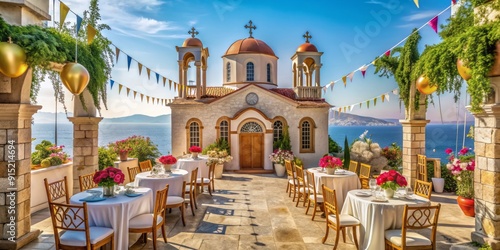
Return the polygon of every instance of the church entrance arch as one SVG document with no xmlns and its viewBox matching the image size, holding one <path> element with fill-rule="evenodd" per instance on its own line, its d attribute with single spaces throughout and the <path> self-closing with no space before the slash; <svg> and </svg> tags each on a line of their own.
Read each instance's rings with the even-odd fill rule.
<svg viewBox="0 0 500 250">
<path fill-rule="evenodd" d="M 264 130 L 262 126 L 258 123 L 254 121 L 246 121 L 240 129 L 239 138 L 239 149 L 240 169 L 253 170 L 264 169 Z"/>
</svg>

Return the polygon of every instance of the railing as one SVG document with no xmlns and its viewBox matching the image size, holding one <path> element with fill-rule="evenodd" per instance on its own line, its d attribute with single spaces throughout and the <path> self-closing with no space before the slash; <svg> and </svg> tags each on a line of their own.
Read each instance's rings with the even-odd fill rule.
<svg viewBox="0 0 500 250">
<path fill-rule="evenodd" d="M 321 87 L 296 87 L 294 90 L 298 97 L 298 99 L 321 99 Z"/>
</svg>

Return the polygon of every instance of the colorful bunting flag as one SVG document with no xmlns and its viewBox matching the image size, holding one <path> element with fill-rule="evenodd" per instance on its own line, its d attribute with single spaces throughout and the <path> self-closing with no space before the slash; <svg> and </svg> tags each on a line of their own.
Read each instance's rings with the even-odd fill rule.
<svg viewBox="0 0 500 250">
<path fill-rule="evenodd" d="M 140 96 L 141 98 L 141 102 L 143 102 L 144 93 L 143 95 L 141 92 Z"/>
<path fill-rule="evenodd" d="M 130 68 L 132 58 L 128 55 L 127 54 L 127 59 L 128 70 L 129 72 Z"/>
<path fill-rule="evenodd" d="M 134 90 L 133 93 L 134 91 L 134 100 L 135 100 L 137 93 L 138 92 Z"/>
<path fill-rule="evenodd" d="M 116 53 L 115 51 L 116 57 L 116 64 L 117 62 L 119 57 L 120 51 L 121 50 L 117 47 L 115 47 L 115 49 Z"/>
<path fill-rule="evenodd" d="M 377 102 L 377 98 L 376 96 L 373 100 L 374 105 L 375 107 Z"/>
<path fill-rule="evenodd" d="M 346 81 L 347 77 L 345 76 L 343 76 L 342 79 L 343 82 L 345 87 L 346 87 Z"/>
<path fill-rule="evenodd" d="M 453 5 L 454 5 L 458 2 L 456 0 L 452 0 Z"/>
<path fill-rule="evenodd" d="M 435 16 L 435 17 L 431 19 L 428 23 L 428 24 L 437 34 L 438 30 L 438 16 Z"/>
<path fill-rule="evenodd" d="M 143 65 L 139 62 L 138 61 L 138 65 L 139 75 L 141 75 Z"/>
<path fill-rule="evenodd" d="M 362 74 L 363 78 L 365 78 L 365 76 L 368 66 L 367 65 L 363 65 L 360 69 L 360 70 Z"/>
<path fill-rule="evenodd" d="M 78 34 L 81 27 L 82 19 L 80 16 L 76 15 L 77 22 L 76 29 L 76 33 Z"/>
<path fill-rule="evenodd" d="M 126 90 L 126 94 L 128 98 L 130 92 L 130 88 L 127 87 Z"/>
<path fill-rule="evenodd" d="M 157 83 L 158 85 L 159 83 L 159 74 L 155 72 Z"/>
<path fill-rule="evenodd" d="M 148 96 L 146 96 L 147 102 L 148 105 L 149 103 L 149 101 L 150 97 Z"/>
<path fill-rule="evenodd" d="M 354 72 L 351 72 L 348 76 L 350 80 L 351 83 L 354 75 Z"/>
<path fill-rule="evenodd" d="M 146 67 L 147 75 L 148 75 L 148 79 L 150 79 L 150 72 L 151 70 L 150 69 Z"/>
<path fill-rule="evenodd" d="M 333 90 L 334 84 L 334 82 L 332 82 L 328 85 L 330 85 L 330 89 Z"/>
<path fill-rule="evenodd" d="M 383 54 L 388 57 L 389 55 L 390 57 L 391 51 L 391 50 L 388 50 Z"/>
<path fill-rule="evenodd" d="M 169 88 L 171 91 L 172 85 L 172 80 L 169 79 Z M 176 85 L 175 83 L 174 86 Z"/>
<path fill-rule="evenodd" d="M 121 91 L 123 86 L 122 84 L 118 84 L 119 88 L 118 94 L 119 92 L 119 95 Z"/>
<path fill-rule="evenodd" d="M 418 9 L 419 7 L 419 1 L 418 0 L 414 0 L 414 2 L 417 7 Z"/>
<path fill-rule="evenodd" d="M 60 21 L 59 26 L 62 27 L 64 23 L 68 13 L 70 9 L 69 8 L 69 7 L 62 2 L 60 2 Z"/>
<path fill-rule="evenodd" d="M 91 44 L 93 41 L 96 34 L 96 31 L 93 26 L 89 25 L 87 25 L 87 40 L 88 44 Z"/>
<path fill-rule="evenodd" d="M 166 82 L 166 78 L 164 76 L 163 78 L 163 87 L 165 87 Z"/>
<path fill-rule="evenodd" d="M 369 109 L 370 101 L 371 100 L 367 100 L 366 103 L 367 108 Z"/>
<path fill-rule="evenodd" d="M 381 101 L 384 102 L 385 98 L 385 94 L 381 95 Z"/>
<path fill-rule="evenodd" d="M 111 90 L 113 86 L 115 81 L 111 79 L 110 80 L 110 88 Z"/>
<path fill-rule="evenodd" d="M 387 93 L 385 94 L 385 98 L 389 103 L 390 99 L 389 98 L 389 94 Z"/>
</svg>

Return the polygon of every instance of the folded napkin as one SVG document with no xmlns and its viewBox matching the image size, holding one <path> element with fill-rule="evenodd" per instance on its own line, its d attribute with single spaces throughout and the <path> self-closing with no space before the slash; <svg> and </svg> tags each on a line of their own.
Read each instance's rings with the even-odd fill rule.
<svg viewBox="0 0 500 250">
<path fill-rule="evenodd" d="M 106 198 L 99 196 L 90 196 L 83 198 L 78 201 L 94 202 L 102 201 L 106 199 Z"/>
</svg>

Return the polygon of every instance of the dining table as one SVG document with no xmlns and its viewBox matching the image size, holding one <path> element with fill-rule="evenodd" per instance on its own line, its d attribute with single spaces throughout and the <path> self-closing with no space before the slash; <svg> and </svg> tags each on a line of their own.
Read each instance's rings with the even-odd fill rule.
<svg viewBox="0 0 500 250">
<path fill-rule="evenodd" d="M 196 159 L 190 158 L 192 157 L 178 159 L 175 168 L 178 169 L 182 169 L 188 171 L 190 174 L 192 170 L 198 168 L 197 178 L 208 178 L 209 176 L 209 167 L 206 165 L 208 160 L 208 156 L 203 156 L 199 155 Z"/>
<path fill-rule="evenodd" d="M 346 170 L 338 170 L 333 174 L 329 174 L 325 172 L 320 168 L 310 168 L 306 170 L 314 174 L 316 190 L 317 193 L 322 193 L 322 184 L 329 188 L 336 190 L 337 205 L 340 209 L 343 205 L 346 197 L 349 191 L 361 188 L 361 184 L 359 179 L 356 173 Z"/>
<path fill-rule="evenodd" d="M 377 196 L 369 190 L 363 189 L 349 191 L 340 214 L 347 214 L 353 216 L 359 220 L 361 225 L 359 228 L 358 241 L 360 249 L 369 250 L 377 250 L 385 248 L 385 230 L 401 228 L 403 223 L 403 214 L 405 205 L 414 206 L 429 206 L 430 202 L 428 199 L 415 195 L 408 196 L 400 195 L 388 199 L 382 196 Z M 352 230 L 348 228 L 349 236 L 352 240 Z"/>
<path fill-rule="evenodd" d="M 83 204 L 84 200 L 87 204 L 88 212 L 89 226 L 96 226 L 112 228 L 114 231 L 114 241 L 115 249 L 128 249 L 129 245 L 129 234 L 128 232 L 129 220 L 138 215 L 152 212 L 151 199 L 152 201 L 152 190 L 149 188 L 134 188 L 134 194 L 126 197 L 124 189 L 111 197 L 96 196 L 92 191 L 102 191 L 102 187 L 99 187 L 75 194 L 70 199 L 70 204 Z"/>
<path fill-rule="evenodd" d="M 180 169 L 172 169 L 172 172 L 163 174 L 156 175 L 152 175 L 149 171 L 140 173 L 135 176 L 134 186 L 139 187 L 146 187 L 152 189 L 153 193 L 151 204 L 154 204 L 156 197 L 156 191 L 163 189 L 167 184 L 169 185 L 168 196 L 182 196 L 183 188 L 183 181 L 189 182 L 189 178 L 188 171 Z"/>
</svg>

